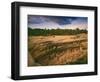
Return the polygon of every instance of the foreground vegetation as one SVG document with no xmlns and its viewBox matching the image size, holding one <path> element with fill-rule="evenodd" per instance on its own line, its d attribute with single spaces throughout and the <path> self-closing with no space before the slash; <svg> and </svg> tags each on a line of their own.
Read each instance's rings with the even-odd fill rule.
<svg viewBox="0 0 100 82">
<path fill-rule="evenodd" d="M 54 35 L 48 36 L 50 35 L 46 36 L 48 35 L 42 36 L 44 35 L 40 36 L 29 36 L 28 39 L 28 53 L 29 53 L 28 55 L 32 56 L 27 60 L 30 60 L 31 57 L 31 59 L 32 60 L 30 64 L 28 61 L 28 66 L 39 66 L 54 65 L 71 65 L 76 64 L 74 65 L 79 64 L 85 64 L 89 63 L 86 61 L 88 60 L 87 57 L 88 53 L 87 55 L 87 33 L 80 33 L 82 34 L 70 35 Z"/>
</svg>

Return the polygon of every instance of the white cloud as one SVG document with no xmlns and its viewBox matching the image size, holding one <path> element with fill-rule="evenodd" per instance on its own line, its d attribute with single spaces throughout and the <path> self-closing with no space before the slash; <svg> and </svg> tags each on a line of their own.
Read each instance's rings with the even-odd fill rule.
<svg viewBox="0 0 100 82">
<path fill-rule="evenodd" d="M 64 25 L 60 25 L 54 22 L 45 22 L 47 23 L 35 24 L 29 24 L 29 27 L 33 29 L 36 28 L 46 29 L 44 28 L 49 29 L 58 29 L 56 28 L 65 29 L 77 29 L 75 28 L 83 29 L 87 29 L 87 24 L 81 24 L 83 23 L 78 24 L 74 24 Z"/>
</svg>

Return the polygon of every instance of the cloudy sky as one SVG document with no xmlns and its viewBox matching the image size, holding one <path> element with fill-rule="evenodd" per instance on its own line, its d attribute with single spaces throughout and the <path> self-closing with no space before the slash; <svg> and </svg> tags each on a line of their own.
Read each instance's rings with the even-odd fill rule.
<svg viewBox="0 0 100 82">
<path fill-rule="evenodd" d="M 87 29 L 88 25 L 88 18 L 86 17 L 73 17 L 65 16 L 67 17 L 63 16 L 46 16 L 32 15 L 28 15 L 28 27 L 33 28 L 31 29 L 37 28 L 46 29 L 44 28 L 49 29 L 58 29 L 56 28 L 65 29 L 77 29 L 75 28 L 83 29 Z"/>
</svg>

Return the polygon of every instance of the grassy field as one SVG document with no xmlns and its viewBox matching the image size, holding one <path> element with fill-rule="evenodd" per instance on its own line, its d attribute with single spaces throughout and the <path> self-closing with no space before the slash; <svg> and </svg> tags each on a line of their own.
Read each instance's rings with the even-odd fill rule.
<svg viewBox="0 0 100 82">
<path fill-rule="evenodd" d="M 87 56 L 88 58 L 87 49 L 87 33 L 79 33 L 81 34 L 71 35 L 52 35 L 48 36 L 50 35 L 44 36 L 29 36 L 28 39 L 28 66 L 40 66 L 55 65 L 70 65 L 83 64 L 87 64 L 88 59 Z"/>
</svg>

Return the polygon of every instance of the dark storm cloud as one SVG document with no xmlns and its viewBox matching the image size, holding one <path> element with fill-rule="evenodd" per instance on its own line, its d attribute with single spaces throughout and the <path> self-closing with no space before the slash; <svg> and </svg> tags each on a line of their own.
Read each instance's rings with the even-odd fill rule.
<svg viewBox="0 0 100 82">
<path fill-rule="evenodd" d="M 49 18 L 60 25 L 64 25 L 71 24 L 75 19 L 76 21 L 77 17 L 63 17 L 65 16 L 61 17 L 63 16 L 53 17 L 54 16 L 50 17 Z"/>
<path fill-rule="evenodd" d="M 43 17 L 39 16 L 28 16 L 28 23 L 31 24 L 39 24 L 45 22 L 45 19 L 43 22 Z"/>
<path fill-rule="evenodd" d="M 39 24 L 48 22 L 52 22 L 56 23 L 60 25 L 65 25 L 72 24 L 73 21 L 78 21 L 79 23 L 83 23 L 82 22 L 84 23 L 87 22 L 87 17 L 71 17 L 67 16 L 69 17 L 59 16 L 44 16 L 32 15 L 28 15 L 28 24 Z M 79 20 L 80 20 L 81 21 L 79 21 Z"/>
</svg>

